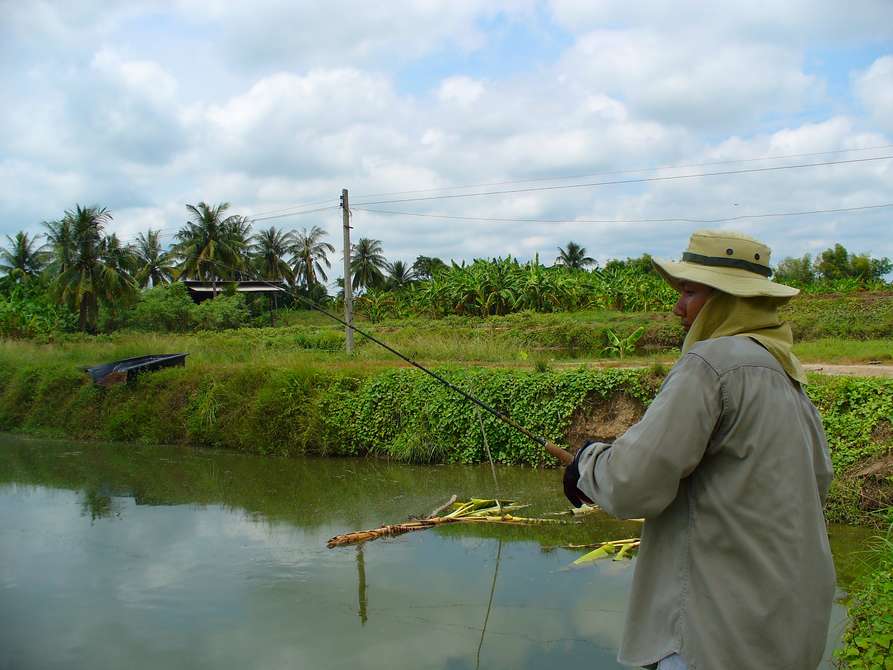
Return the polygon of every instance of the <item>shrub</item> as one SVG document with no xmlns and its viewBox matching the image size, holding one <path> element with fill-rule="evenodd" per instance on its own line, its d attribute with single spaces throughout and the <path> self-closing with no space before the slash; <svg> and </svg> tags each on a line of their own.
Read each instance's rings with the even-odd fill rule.
<svg viewBox="0 0 893 670">
<path fill-rule="evenodd" d="M 11 286 L 8 291 L 0 292 L 0 337 L 29 338 L 59 332 L 71 332 L 77 329 L 77 315 L 65 306 L 54 304 L 48 294 L 34 281 L 24 284 Z"/>
<path fill-rule="evenodd" d="M 173 332 L 181 332 L 190 330 L 194 324 L 196 307 L 188 293 L 186 286 L 181 281 L 172 284 L 155 287 L 143 293 L 132 313 L 132 322 L 135 327 L 146 330 Z"/>
<path fill-rule="evenodd" d="M 247 309 L 244 295 L 236 293 L 232 295 L 224 295 L 204 301 L 196 306 L 193 313 L 195 317 L 197 328 L 205 330 L 218 330 L 236 328 L 246 325 L 249 319 L 249 313 Z"/>
<path fill-rule="evenodd" d="M 330 330 L 317 330 L 315 331 L 299 331 L 295 333 L 295 342 L 297 346 L 303 349 L 312 349 L 327 351 L 338 351 L 343 349 L 345 340 L 343 333 Z"/>
</svg>

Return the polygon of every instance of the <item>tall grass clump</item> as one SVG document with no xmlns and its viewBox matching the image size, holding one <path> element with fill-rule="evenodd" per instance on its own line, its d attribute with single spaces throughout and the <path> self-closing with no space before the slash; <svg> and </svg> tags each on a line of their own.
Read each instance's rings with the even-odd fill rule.
<svg viewBox="0 0 893 670">
<path fill-rule="evenodd" d="M 877 538 L 867 560 L 874 565 L 874 569 L 867 572 L 857 579 L 849 594 L 848 623 L 842 647 L 834 654 L 840 666 L 854 670 L 888 670 L 893 667 L 893 526 L 886 536 Z"/>
</svg>

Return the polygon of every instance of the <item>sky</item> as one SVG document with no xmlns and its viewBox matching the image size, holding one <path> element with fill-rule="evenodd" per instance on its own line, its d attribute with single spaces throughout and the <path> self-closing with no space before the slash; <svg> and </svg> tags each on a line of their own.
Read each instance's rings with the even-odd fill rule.
<svg viewBox="0 0 893 670">
<path fill-rule="evenodd" d="M 773 262 L 843 243 L 850 251 L 893 256 L 893 1 L 779 0 L 774 2 L 674 0 L 391 0 L 385 2 L 265 0 L 0 1 L 0 71 L 6 95 L 0 113 L 0 234 L 39 233 L 77 204 L 107 207 L 114 218 L 108 229 L 127 241 L 152 228 L 168 243 L 187 218 L 186 204 L 230 202 L 230 212 L 256 218 L 253 229 L 322 227 L 335 247 L 332 278 L 339 274 L 342 239 L 340 192 L 350 190 L 352 236 L 379 239 L 388 259 L 412 262 L 418 254 L 460 261 L 509 255 L 549 263 L 573 239 L 599 261 L 643 254 L 678 259 L 691 233 L 698 228 L 727 228 L 755 236 L 773 247 Z"/>
</svg>

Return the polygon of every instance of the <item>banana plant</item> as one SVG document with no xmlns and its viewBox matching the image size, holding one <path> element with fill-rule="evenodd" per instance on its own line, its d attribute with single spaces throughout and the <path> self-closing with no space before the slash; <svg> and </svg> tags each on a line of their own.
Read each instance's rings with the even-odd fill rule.
<svg viewBox="0 0 893 670">
<path fill-rule="evenodd" d="M 611 329 L 607 329 L 606 334 L 608 341 L 608 345 L 603 348 L 602 353 L 612 356 L 618 356 L 622 361 L 627 354 L 634 352 L 638 341 L 645 332 L 645 328 L 641 326 L 628 335 L 623 337 L 619 336 Z"/>
</svg>

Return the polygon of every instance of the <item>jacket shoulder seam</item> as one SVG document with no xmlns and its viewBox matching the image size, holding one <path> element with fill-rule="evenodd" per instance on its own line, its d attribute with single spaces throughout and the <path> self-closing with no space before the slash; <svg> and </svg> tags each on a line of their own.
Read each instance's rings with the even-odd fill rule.
<svg viewBox="0 0 893 670">
<path fill-rule="evenodd" d="M 700 360 L 710 368 L 710 369 L 718 378 L 722 376 L 722 372 L 721 374 L 712 363 L 703 356 L 696 352 L 688 352 L 685 356 L 690 356 L 696 358 Z"/>
<path fill-rule="evenodd" d="M 717 374 L 721 377 L 724 377 L 730 373 L 745 368 L 751 368 L 768 370 L 776 374 L 780 374 L 786 376 L 788 376 L 784 369 L 777 369 L 769 365 L 754 363 L 739 363 Z"/>
</svg>

